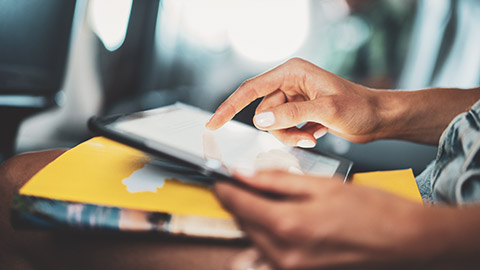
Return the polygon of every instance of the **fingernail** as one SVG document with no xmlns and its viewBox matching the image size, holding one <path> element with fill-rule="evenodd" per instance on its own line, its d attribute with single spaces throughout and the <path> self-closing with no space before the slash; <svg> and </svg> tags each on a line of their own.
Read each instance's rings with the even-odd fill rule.
<svg viewBox="0 0 480 270">
<path fill-rule="evenodd" d="M 304 175 L 303 171 L 300 169 L 296 167 L 295 167 L 292 166 L 288 168 L 288 172 L 293 173 L 291 174 Z"/>
<path fill-rule="evenodd" d="M 317 139 L 323 136 L 327 133 L 327 129 L 325 128 L 323 128 L 318 130 L 314 133 L 314 137 Z"/>
<path fill-rule="evenodd" d="M 262 127 L 267 127 L 273 125 L 275 121 L 275 117 L 273 113 L 271 112 L 263 112 L 254 116 L 254 120 L 257 126 Z"/>
<path fill-rule="evenodd" d="M 297 146 L 303 148 L 313 148 L 315 146 L 315 142 L 314 142 L 310 140 L 300 140 L 299 142 L 298 140 Z"/>
<path fill-rule="evenodd" d="M 210 123 L 214 117 L 214 115 L 212 115 L 209 119 L 205 125 L 206 126 L 208 127 L 210 124 Z"/>
</svg>

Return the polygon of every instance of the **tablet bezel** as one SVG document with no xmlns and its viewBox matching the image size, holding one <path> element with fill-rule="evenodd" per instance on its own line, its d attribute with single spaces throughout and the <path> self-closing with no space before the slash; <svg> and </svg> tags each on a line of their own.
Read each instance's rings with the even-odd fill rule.
<svg viewBox="0 0 480 270">
<path fill-rule="evenodd" d="M 235 178 L 230 175 L 223 170 L 216 170 L 206 166 L 203 164 L 198 164 L 190 160 L 183 159 L 177 156 L 165 152 L 158 148 L 152 147 L 151 143 L 146 143 L 149 139 L 136 135 L 127 134 L 126 132 L 112 128 L 111 124 L 123 118 L 137 118 L 152 115 L 152 110 L 157 110 L 161 108 L 138 112 L 128 114 L 124 114 L 102 117 L 95 116 L 89 119 L 88 124 L 89 129 L 95 133 L 106 137 L 124 144 L 141 150 L 161 159 L 170 159 L 183 166 L 197 170 L 199 174 L 207 176 L 212 179 L 236 181 Z M 339 164 L 335 171 L 334 175 L 341 176 L 346 182 L 354 162 L 352 162 L 344 158 L 328 153 L 321 152 L 316 150 L 308 149 L 301 149 L 305 151 L 330 158 L 339 161 Z M 171 150 L 175 150 L 184 155 L 186 152 L 168 146 L 159 142 L 154 142 L 158 146 L 163 146 Z M 175 104 L 173 104 L 162 108 L 166 108 Z"/>
</svg>

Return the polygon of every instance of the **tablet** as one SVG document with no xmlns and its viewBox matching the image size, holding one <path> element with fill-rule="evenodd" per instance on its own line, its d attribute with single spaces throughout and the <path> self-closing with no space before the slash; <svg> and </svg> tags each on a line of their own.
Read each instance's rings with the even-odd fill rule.
<svg viewBox="0 0 480 270">
<path fill-rule="evenodd" d="M 280 169 L 299 174 L 307 174 L 325 177 L 331 177 L 336 174 L 346 180 L 353 162 L 332 155 L 284 145 L 269 133 L 234 120 L 230 121 L 216 131 L 210 131 L 204 126 L 213 114 L 200 109 L 180 103 L 151 110 L 124 115 L 101 118 L 94 117 L 89 120 L 89 127 L 96 133 L 147 152 L 157 157 L 165 167 L 178 169 L 187 166 L 186 171 L 195 171 L 212 179 L 224 180 L 233 179 L 231 172 L 237 168 L 253 170 L 274 169 Z"/>
</svg>

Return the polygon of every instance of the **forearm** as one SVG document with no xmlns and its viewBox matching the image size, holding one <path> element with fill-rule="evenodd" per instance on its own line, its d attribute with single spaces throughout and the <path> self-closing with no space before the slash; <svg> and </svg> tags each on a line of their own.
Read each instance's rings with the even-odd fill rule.
<svg viewBox="0 0 480 270">
<path fill-rule="evenodd" d="M 377 139 L 398 139 L 429 144 L 437 144 L 442 133 L 454 117 L 463 112 L 468 111 L 475 102 L 480 99 L 480 88 L 470 89 L 466 90 L 462 89 L 449 89 L 434 88 L 425 90 L 409 91 L 395 91 L 373 90 L 376 98 L 380 116 L 382 120 L 381 128 L 376 135 Z"/>
<path fill-rule="evenodd" d="M 429 211 L 423 217 L 423 236 L 421 237 L 417 247 L 427 253 L 424 257 L 419 259 L 426 265 L 435 266 L 435 269 L 479 269 L 480 265 L 480 207 L 476 206 L 459 209 L 447 207 L 435 207 L 425 210 Z M 419 254 L 423 253 L 418 249 Z"/>
</svg>

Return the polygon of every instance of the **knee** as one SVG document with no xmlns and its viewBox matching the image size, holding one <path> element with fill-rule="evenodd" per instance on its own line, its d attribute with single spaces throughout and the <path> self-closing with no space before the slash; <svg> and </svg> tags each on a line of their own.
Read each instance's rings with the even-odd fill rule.
<svg viewBox="0 0 480 270">
<path fill-rule="evenodd" d="M 22 172 L 24 172 L 29 165 L 25 164 L 27 160 L 24 154 L 20 154 L 9 159 L 3 162 L 0 166 L 0 185 L 3 191 L 10 190 L 19 185 L 20 185 Z"/>
<path fill-rule="evenodd" d="M 56 149 L 54 150 L 50 150 L 20 154 L 13 157 L 7 160 L 0 165 L 0 185 L 2 190 L 16 190 L 32 177 L 35 173 L 66 151 L 65 149 Z"/>
</svg>

